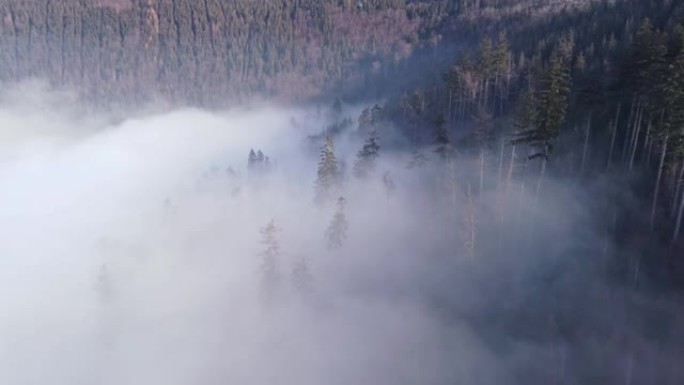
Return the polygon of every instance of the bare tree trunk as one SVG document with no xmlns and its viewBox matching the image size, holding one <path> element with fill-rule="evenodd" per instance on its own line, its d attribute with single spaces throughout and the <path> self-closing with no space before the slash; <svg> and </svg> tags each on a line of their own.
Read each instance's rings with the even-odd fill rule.
<svg viewBox="0 0 684 385">
<path fill-rule="evenodd" d="M 622 160 L 623 164 L 626 161 L 628 152 L 630 137 L 632 136 L 631 132 L 633 124 L 634 113 L 635 105 L 635 101 L 633 98 L 631 105 L 627 123 L 627 129 L 625 133 L 624 141 L 622 151 Z"/>
<path fill-rule="evenodd" d="M 467 187 L 467 201 L 465 221 L 465 225 L 466 229 L 465 234 L 465 247 L 468 254 L 471 259 L 475 259 L 476 233 L 476 209 L 474 201 L 472 197 L 471 186 L 469 181 Z"/>
<path fill-rule="evenodd" d="M 545 177 L 547 165 L 547 161 L 546 157 L 543 157 L 542 160 L 540 173 L 537 184 L 536 190 L 536 194 L 535 200 L 538 200 L 542 185 Z"/>
<path fill-rule="evenodd" d="M 646 164 L 647 168 L 648 167 L 650 158 L 650 153 L 649 149 L 652 142 L 651 137 L 652 119 L 649 118 L 649 120 L 647 126 L 646 134 L 644 143 L 641 156 L 641 162 Z"/>
<path fill-rule="evenodd" d="M 448 120 L 451 121 L 452 119 L 452 98 L 453 92 L 450 88 L 449 90 L 449 94 L 448 107 Z"/>
<path fill-rule="evenodd" d="M 643 118 L 643 109 L 640 109 L 640 113 L 637 115 L 638 117 L 632 145 L 632 149 L 629 164 L 628 170 L 630 171 L 632 170 L 635 158 L 636 151 L 638 143 L 641 126 L 641 125 Z"/>
<path fill-rule="evenodd" d="M 663 148 L 661 153 L 660 164 L 658 170 L 655 188 L 653 197 L 651 213 L 651 230 L 654 229 L 657 204 L 660 187 L 660 183 L 664 166 L 668 143 L 669 137 L 670 136 L 666 135 L 663 141 Z"/>
<path fill-rule="evenodd" d="M 500 148 L 499 165 L 497 181 L 498 186 L 500 187 L 503 170 L 503 160 L 505 145 L 505 139 L 502 135 Z"/>
<path fill-rule="evenodd" d="M 619 104 L 617 110 L 615 119 L 613 123 L 613 129 L 610 147 L 608 157 L 606 169 L 609 170 L 612 162 L 612 154 L 613 154 L 616 137 L 619 118 L 620 113 L 621 109 L 621 104 Z"/>
<path fill-rule="evenodd" d="M 626 371 L 625 381 L 624 385 L 631 385 L 632 381 L 632 377 L 634 361 L 633 355 L 631 352 L 628 359 L 628 363 Z"/>
<path fill-rule="evenodd" d="M 504 196 L 505 202 L 505 207 L 507 210 L 511 208 L 508 207 L 509 201 L 509 195 L 510 189 L 512 185 L 512 178 L 515 165 L 516 153 L 516 147 L 514 144 L 512 147 L 510 161 L 507 173 Z M 503 223 L 503 215 L 500 222 Z"/>
<path fill-rule="evenodd" d="M 682 218 L 684 214 L 684 194 L 681 194 L 681 199 L 677 217 L 675 228 L 672 241 L 673 243 L 678 239 L 681 227 L 682 222 Z"/>
<path fill-rule="evenodd" d="M 682 185 L 684 182 L 684 159 L 680 163 L 680 167 L 678 175 L 675 181 L 675 191 L 673 199 L 673 203 L 670 212 L 670 217 L 674 217 L 676 213 L 679 195 L 681 191 Z"/>
<path fill-rule="evenodd" d="M 584 174 L 585 167 L 588 150 L 588 145 L 590 136 L 591 124 L 591 116 L 590 114 L 587 124 L 585 132 L 585 138 L 583 151 L 581 163 L 580 177 L 582 177 Z"/>
<path fill-rule="evenodd" d="M 479 187 L 479 191 L 481 195 L 484 189 L 484 179 L 485 159 L 485 153 L 484 149 L 480 149 L 480 170 Z"/>
</svg>

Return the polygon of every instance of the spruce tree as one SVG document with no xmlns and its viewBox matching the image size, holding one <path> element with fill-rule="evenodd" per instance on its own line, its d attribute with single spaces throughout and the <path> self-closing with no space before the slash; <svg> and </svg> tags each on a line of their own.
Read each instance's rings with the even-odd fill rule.
<svg viewBox="0 0 684 385">
<path fill-rule="evenodd" d="M 324 145 L 321 151 L 321 157 L 318 165 L 317 178 L 315 184 L 315 203 L 322 204 L 328 202 L 335 192 L 339 189 L 341 180 L 341 174 L 340 165 L 335 156 L 334 151 L 334 145 L 332 137 L 328 136 Z"/>
<path fill-rule="evenodd" d="M 260 229 L 262 250 L 259 254 L 261 258 L 260 270 L 261 276 L 261 292 L 263 299 L 268 301 L 273 300 L 277 292 L 281 278 L 279 268 L 280 245 L 278 239 L 278 234 L 281 230 L 276 225 L 272 219 L 264 227 Z"/>
<path fill-rule="evenodd" d="M 346 201 L 344 197 L 339 197 L 337 203 L 337 210 L 328 228 L 326 229 L 325 236 L 327 242 L 328 248 L 332 250 L 341 248 L 345 240 L 348 227 L 348 225 L 345 214 Z"/>
<path fill-rule="evenodd" d="M 252 149 L 251 148 L 248 157 L 247 167 L 249 171 L 252 171 L 256 169 L 258 163 L 258 159 L 256 154 L 254 150 Z"/>
<path fill-rule="evenodd" d="M 362 112 L 358 119 L 358 130 L 362 133 L 369 132 L 372 130 L 373 122 L 371 112 L 369 108 L 365 108 Z"/>
<path fill-rule="evenodd" d="M 378 123 L 382 118 L 383 112 L 383 108 L 381 107 L 377 104 L 375 104 L 372 108 L 370 112 L 371 126 L 376 127 Z"/>
<path fill-rule="evenodd" d="M 375 169 L 376 164 L 376 160 L 379 155 L 380 147 L 377 142 L 378 138 L 375 131 L 371 131 L 362 148 L 357 154 L 353 169 L 354 176 L 360 179 L 364 179 L 371 175 Z"/>
<path fill-rule="evenodd" d="M 513 144 L 524 143 L 533 148 L 535 152 L 529 156 L 529 159 L 541 158 L 543 162 L 547 161 L 553 149 L 553 145 L 560 133 L 560 129 L 566 118 L 570 88 L 570 81 L 567 66 L 558 55 L 554 55 L 546 75 L 543 80 L 538 98 L 530 92 L 524 95 L 521 118 L 517 121 L 521 128 L 515 133 Z"/>
</svg>

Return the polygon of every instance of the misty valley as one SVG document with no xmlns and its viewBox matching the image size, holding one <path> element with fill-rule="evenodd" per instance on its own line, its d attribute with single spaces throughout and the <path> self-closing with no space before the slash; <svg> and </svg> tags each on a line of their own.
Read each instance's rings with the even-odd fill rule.
<svg viewBox="0 0 684 385">
<path fill-rule="evenodd" d="M 0 9 L 0 385 L 296 384 L 301 385 L 494 384 L 684 384 L 684 54 L 684 2 L 677 0 L 360 0 L 50 0 L 5 0 Z"/>
</svg>

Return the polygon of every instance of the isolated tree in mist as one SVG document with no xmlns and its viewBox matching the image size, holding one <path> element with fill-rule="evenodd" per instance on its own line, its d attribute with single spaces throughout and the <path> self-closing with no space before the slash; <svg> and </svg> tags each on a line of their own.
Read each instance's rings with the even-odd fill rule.
<svg viewBox="0 0 684 385">
<path fill-rule="evenodd" d="M 377 104 L 375 104 L 372 108 L 370 113 L 371 119 L 371 123 L 373 127 L 376 127 L 383 117 L 383 108 L 381 107 Z"/>
<path fill-rule="evenodd" d="M 339 188 L 342 174 L 340 169 L 340 165 L 335 156 L 334 151 L 334 145 L 332 137 L 328 136 L 322 150 L 317 172 L 317 178 L 315 184 L 315 199 L 316 203 L 322 204 L 327 202 Z"/>
<path fill-rule="evenodd" d="M 261 287 L 262 295 L 266 300 L 272 300 L 276 293 L 281 278 L 279 268 L 280 245 L 278 239 L 278 234 L 281 230 L 276 225 L 272 219 L 264 227 L 260 229 L 262 250 L 259 254 L 260 258 Z"/>
<path fill-rule="evenodd" d="M 247 167 L 249 171 L 250 171 L 254 170 L 257 166 L 258 162 L 258 159 L 254 149 L 250 149 L 250 151 L 248 157 Z"/>
<path fill-rule="evenodd" d="M 314 289 L 314 278 L 311 269 L 309 259 L 305 256 L 300 256 L 295 261 L 291 273 L 291 282 L 295 291 L 304 296 L 310 295 Z"/>
<path fill-rule="evenodd" d="M 374 130 L 371 131 L 362 148 L 357 154 L 353 169 L 354 176 L 360 179 L 366 178 L 374 172 L 376 164 L 377 157 L 378 159 L 380 147 L 377 142 L 378 138 Z"/>
<path fill-rule="evenodd" d="M 337 203 L 337 210 L 332 220 L 325 233 L 325 237 L 327 242 L 328 248 L 332 250 L 341 248 L 346 238 L 348 227 L 348 223 L 346 219 L 345 213 L 346 199 L 343 197 L 339 197 Z"/>
<path fill-rule="evenodd" d="M 255 174 L 263 173 L 269 170 L 270 166 L 270 159 L 260 149 L 256 152 L 251 148 L 248 158 L 248 172 Z"/>
<path fill-rule="evenodd" d="M 368 108 L 364 108 L 361 113 L 361 114 L 358 119 L 358 128 L 359 132 L 368 132 L 372 130 L 373 122 L 370 109 Z"/>
</svg>

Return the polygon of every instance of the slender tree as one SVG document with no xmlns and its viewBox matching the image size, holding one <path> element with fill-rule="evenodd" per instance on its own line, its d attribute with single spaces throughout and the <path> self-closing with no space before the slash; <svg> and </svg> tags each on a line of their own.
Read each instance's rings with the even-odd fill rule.
<svg viewBox="0 0 684 385">
<path fill-rule="evenodd" d="M 334 151 L 334 145 L 332 137 L 328 136 L 324 145 L 321 151 L 321 157 L 318 165 L 317 178 L 315 184 L 315 199 L 316 203 L 321 204 L 328 202 L 340 187 L 341 177 L 340 163 L 336 159 Z"/>
<path fill-rule="evenodd" d="M 328 248 L 332 250 L 339 249 L 343 246 L 346 236 L 348 228 L 348 223 L 346 219 L 345 212 L 346 201 L 344 197 L 339 197 L 337 203 L 337 210 L 332 220 L 325 233 L 325 237 L 327 242 Z"/>
<path fill-rule="evenodd" d="M 369 135 L 362 148 L 357 154 L 353 169 L 354 176 L 360 179 L 364 179 L 371 175 L 374 171 L 376 166 L 376 159 L 378 159 L 380 147 L 377 142 L 378 138 L 374 130 L 369 132 Z"/>
<path fill-rule="evenodd" d="M 260 265 L 261 283 L 261 293 L 264 300 L 271 301 L 276 297 L 281 278 L 278 259 L 281 252 L 278 237 L 278 233 L 282 230 L 275 226 L 274 220 L 270 220 L 264 227 L 260 229 L 261 238 L 260 242 L 263 248 L 259 255 L 261 259 Z"/>
<path fill-rule="evenodd" d="M 528 145 L 536 151 L 527 158 L 531 159 L 541 158 L 541 170 L 537 188 L 538 194 L 545 175 L 547 163 L 566 117 L 570 87 L 570 79 L 566 65 L 560 56 L 554 55 L 551 60 L 549 68 L 543 80 L 539 94 L 535 117 L 534 125 L 517 132 L 513 144 L 523 143 Z"/>
</svg>

